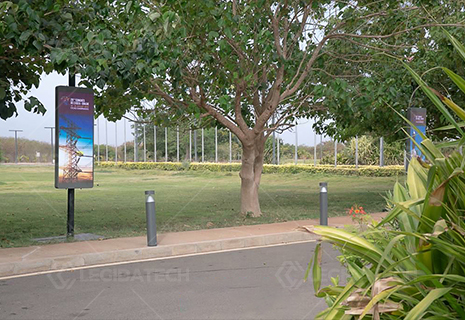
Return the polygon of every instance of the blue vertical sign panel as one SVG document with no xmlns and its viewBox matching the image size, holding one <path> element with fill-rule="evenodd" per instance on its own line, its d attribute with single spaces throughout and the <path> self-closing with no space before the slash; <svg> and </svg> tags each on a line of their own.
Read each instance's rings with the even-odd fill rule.
<svg viewBox="0 0 465 320">
<path fill-rule="evenodd" d="M 421 144 L 422 140 L 423 140 L 421 136 L 416 129 L 418 129 L 421 133 L 426 134 L 426 108 L 408 108 L 408 118 L 417 128 L 410 127 L 409 132 L 410 136 L 414 139 L 417 144 Z M 423 160 L 425 160 L 424 156 L 418 148 L 413 142 L 412 140 L 408 140 L 408 150 L 407 150 L 410 159 L 413 157 L 419 157 Z"/>
<path fill-rule="evenodd" d="M 94 95 L 91 89 L 75 87 L 58 86 L 56 89 L 56 128 L 55 161 L 55 187 L 60 189 L 93 188 L 94 168 L 93 145 L 94 138 L 93 136 L 94 126 Z"/>
</svg>

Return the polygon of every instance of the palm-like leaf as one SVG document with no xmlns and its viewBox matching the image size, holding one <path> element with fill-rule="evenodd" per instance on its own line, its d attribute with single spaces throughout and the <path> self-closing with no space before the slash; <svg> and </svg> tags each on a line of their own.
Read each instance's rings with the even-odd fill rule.
<svg viewBox="0 0 465 320">
<path fill-rule="evenodd" d="M 465 110 L 446 97 L 428 86 L 414 70 L 405 65 L 422 90 L 450 123 L 445 129 L 456 130 L 460 141 L 436 145 L 426 137 L 417 146 L 427 159 L 427 163 L 413 159 L 410 163 L 405 187 L 396 182 L 388 200 L 393 208 L 382 221 L 362 234 L 326 227 L 313 227 L 306 230 L 322 236 L 322 240 L 330 242 L 339 247 L 342 254 L 341 259 L 346 266 L 350 277 L 346 286 L 320 288 L 321 278 L 321 268 L 316 264 L 319 259 L 314 259 L 314 273 L 317 295 L 331 302 L 330 308 L 318 315 L 318 319 L 351 319 L 355 315 L 377 319 L 419 319 L 426 316 L 432 319 L 438 318 L 465 319 L 465 212 L 465 157 L 456 151 L 447 157 L 441 152 L 441 147 L 449 147 L 465 144 L 465 136 L 462 123 L 457 123 L 451 111 L 461 119 L 465 121 Z M 465 80 L 449 69 L 443 68 L 444 73 L 465 93 Z M 465 61 L 465 47 L 447 32 L 446 33 L 459 54 Z M 381 291 L 376 287 L 377 283 L 393 278 L 397 279 L 395 285 Z M 385 303 L 397 304 L 402 307 L 391 309 L 383 309 L 379 307 Z M 346 301 L 358 300 L 357 308 L 351 307 Z"/>
</svg>

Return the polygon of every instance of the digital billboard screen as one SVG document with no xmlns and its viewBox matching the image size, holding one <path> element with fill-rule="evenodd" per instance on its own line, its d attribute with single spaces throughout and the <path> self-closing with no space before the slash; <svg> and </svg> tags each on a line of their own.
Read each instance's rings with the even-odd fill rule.
<svg viewBox="0 0 465 320">
<path fill-rule="evenodd" d="M 421 133 L 426 134 L 426 108 L 409 108 L 407 114 L 408 114 L 408 118 L 412 123 Z M 411 158 L 417 156 L 424 160 L 425 158 L 419 149 L 413 142 L 412 140 L 408 140 L 407 143 L 408 147 L 407 151 Z M 423 140 L 420 134 L 413 127 L 409 127 L 409 134 L 414 140 L 417 144 L 421 144 L 422 140 Z"/>
<path fill-rule="evenodd" d="M 56 111 L 55 162 L 55 187 L 60 189 L 93 188 L 94 166 L 93 148 L 94 140 L 94 95 L 91 89 L 75 87 L 61 86 L 57 86 L 55 94 Z"/>
</svg>

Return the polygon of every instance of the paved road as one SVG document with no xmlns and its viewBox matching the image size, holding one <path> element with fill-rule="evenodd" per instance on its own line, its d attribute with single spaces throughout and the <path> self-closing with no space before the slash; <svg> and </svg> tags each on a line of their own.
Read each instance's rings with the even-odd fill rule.
<svg viewBox="0 0 465 320">
<path fill-rule="evenodd" d="M 5 280 L 0 280 L 0 319 L 203 319 L 313 319 L 314 315 L 325 308 L 324 300 L 314 298 L 312 282 L 303 283 L 302 279 L 308 262 L 315 246 L 314 242 L 210 254 L 79 270 Z M 334 257 L 338 254 L 329 247 L 325 247 L 323 275 L 327 284 L 330 276 L 336 276 L 342 269 Z"/>
</svg>

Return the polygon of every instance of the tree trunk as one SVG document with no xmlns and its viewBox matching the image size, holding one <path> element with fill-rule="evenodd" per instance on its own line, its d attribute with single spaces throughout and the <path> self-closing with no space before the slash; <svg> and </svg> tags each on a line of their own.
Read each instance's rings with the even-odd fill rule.
<svg viewBox="0 0 465 320">
<path fill-rule="evenodd" d="M 264 152 L 265 138 L 262 133 L 249 143 L 242 143 L 243 154 L 242 155 L 242 165 L 240 173 L 241 181 L 241 214 L 248 214 L 254 217 L 258 217 L 262 214 L 260 208 L 258 193 L 260 182 L 263 166 Z"/>
</svg>

